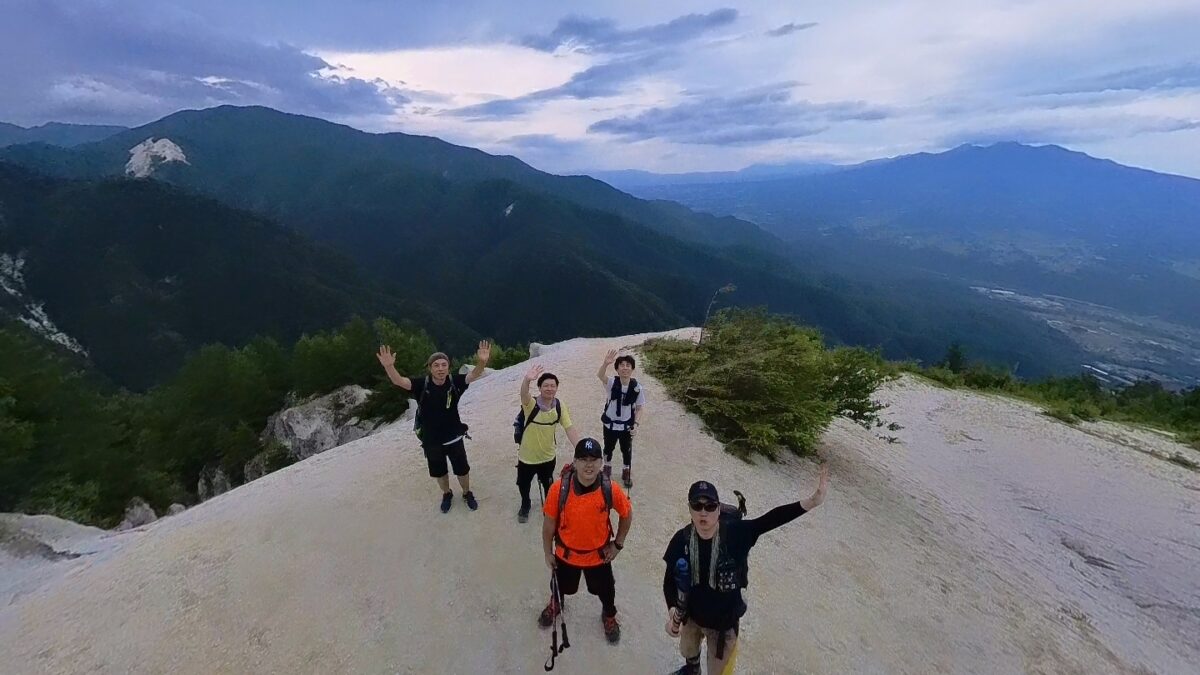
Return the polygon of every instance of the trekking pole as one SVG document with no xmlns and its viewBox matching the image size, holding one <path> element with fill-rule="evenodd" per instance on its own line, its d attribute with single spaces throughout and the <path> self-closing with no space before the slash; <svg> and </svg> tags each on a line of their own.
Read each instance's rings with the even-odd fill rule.
<svg viewBox="0 0 1200 675">
<path fill-rule="evenodd" d="M 552 637 L 551 654 L 544 666 L 544 671 L 549 672 L 553 670 L 557 656 L 561 655 L 570 646 L 565 617 L 565 597 L 561 594 L 557 580 L 557 569 L 552 567 L 550 584 L 551 592 L 551 608 L 557 604 L 561 621 L 562 637 L 561 648 L 558 641 L 558 630 L 552 621 Z M 539 481 L 539 497 L 544 509 L 545 495 L 541 493 L 541 486 Z"/>
</svg>

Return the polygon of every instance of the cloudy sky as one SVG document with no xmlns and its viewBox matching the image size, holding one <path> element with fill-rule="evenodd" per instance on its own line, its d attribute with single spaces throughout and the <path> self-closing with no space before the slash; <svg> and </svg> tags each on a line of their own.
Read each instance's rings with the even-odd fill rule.
<svg viewBox="0 0 1200 675">
<path fill-rule="evenodd" d="M 1200 1 L 1180 0 L 845 0 L 836 3 L 760 0 L 750 3 L 623 0 L 589 3 L 554 0 L 459 0 L 443 3 L 380 0 L 0 0 L 0 120 L 29 126 L 49 121 L 139 125 L 180 109 L 227 104 L 259 104 L 342 122 L 367 130 L 429 134 L 494 152 L 512 154 L 550 171 L 629 168 L 665 171 L 733 169 L 757 162 L 808 161 L 845 162 L 1001 140 L 1054 143 L 1139 166 L 1200 177 Z"/>
</svg>

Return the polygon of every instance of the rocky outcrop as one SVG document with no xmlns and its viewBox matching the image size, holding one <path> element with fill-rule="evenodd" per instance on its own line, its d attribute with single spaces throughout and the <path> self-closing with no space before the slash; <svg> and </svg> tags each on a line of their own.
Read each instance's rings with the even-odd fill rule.
<svg viewBox="0 0 1200 675">
<path fill-rule="evenodd" d="M 466 374 L 470 372 L 474 369 L 474 364 L 463 364 L 459 370 L 459 374 Z M 495 372 L 495 369 L 486 367 L 485 366 L 484 371 L 484 375 L 490 374 Z"/>
<path fill-rule="evenodd" d="M 187 508 L 182 504 L 174 503 L 169 506 L 167 514 L 168 516 L 172 516 L 177 515 L 184 512 Z"/>
<path fill-rule="evenodd" d="M 232 486 L 227 474 L 219 467 L 208 466 L 203 469 L 201 473 L 197 488 L 197 494 L 200 500 L 204 501 L 230 490 Z"/>
<path fill-rule="evenodd" d="M 364 402 L 370 394 L 369 390 L 356 385 L 351 385 L 304 403 L 285 409 L 270 418 L 262 436 L 264 441 L 273 441 L 284 447 L 291 458 L 297 461 L 369 435 L 374 425 L 353 417 L 352 411 Z M 255 471 L 265 470 L 265 465 L 255 465 Z"/>
<path fill-rule="evenodd" d="M 268 468 L 268 458 L 271 451 L 267 450 L 259 453 L 244 465 L 244 476 L 246 483 L 255 480 L 269 473 Z"/>
<path fill-rule="evenodd" d="M 116 529 L 119 531 L 129 530 L 149 524 L 157 520 L 158 516 L 150 505 L 144 500 L 139 497 L 135 497 L 128 505 L 125 511 L 124 518 Z"/>
<path fill-rule="evenodd" d="M 542 355 L 547 346 L 541 343 L 531 342 L 529 345 L 529 354 L 530 358 L 536 358 Z"/>
</svg>

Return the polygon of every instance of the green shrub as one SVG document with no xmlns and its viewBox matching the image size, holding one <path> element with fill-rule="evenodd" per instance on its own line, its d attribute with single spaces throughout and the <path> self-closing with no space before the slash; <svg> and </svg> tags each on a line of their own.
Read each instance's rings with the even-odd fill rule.
<svg viewBox="0 0 1200 675">
<path fill-rule="evenodd" d="M 813 453 L 819 437 L 835 416 L 841 415 L 867 427 L 877 424 L 880 405 L 871 399 L 872 392 L 894 371 L 876 354 L 859 349 L 826 350 L 818 332 L 760 310 L 729 309 L 717 313 L 710 321 L 702 344 L 660 338 L 644 345 L 647 371 L 662 380 L 671 396 L 697 414 L 728 450 L 744 458 L 758 453 L 774 460 L 782 448 L 801 455 Z"/>
<path fill-rule="evenodd" d="M 961 378 L 964 385 L 972 388 L 984 390 L 1010 390 L 1016 383 L 1011 373 L 1006 369 L 978 363 L 973 363 L 961 371 Z"/>
<path fill-rule="evenodd" d="M 939 365 L 918 371 L 921 375 L 949 387 L 959 387 L 964 385 L 963 376 Z"/>
<path fill-rule="evenodd" d="M 1064 402 L 1058 402 L 1043 410 L 1043 414 L 1071 425 L 1075 425 L 1079 423 L 1080 419 L 1071 411 L 1070 405 Z"/>
</svg>

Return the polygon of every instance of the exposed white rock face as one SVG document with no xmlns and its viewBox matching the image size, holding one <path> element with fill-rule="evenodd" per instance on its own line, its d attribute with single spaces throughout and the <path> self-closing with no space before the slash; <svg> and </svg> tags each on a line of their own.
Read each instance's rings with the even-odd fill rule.
<svg viewBox="0 0 1200 675">
<path fill-rule="evenodd" d="M 289 455 L 298 461 L 371 434 L 374 425 L 350 416 L 352 410 L 366 400 L 370 393 L 368 389 L 355 385 L 351 385 L 299 405 L 281 411 L 269 419 L 263 434 L 264 440 L 274 440 L 287 448 Z"/>
<path fill-rule="evenodd" d="M 6 253 L 0 253 L 0 290 L 14 297 L 19 298 L 23 296 L 25 285 L 23 274 L 23 269 L 25 262 L 21 255 L 13 256 Z"/>
<path fill-rule="evenodd" d="M 178 503 L 172 503 L 169 508 L 167 515 L 173 516 L 184 512 L 187 508 L 183 505 Z"/>
<path fill-rule="evenodd" d="M 157 515 L 149 504 L 139 497 L 134 497 L 126 508 L 124 520 L 118 525 L 117 530 L 122 531 L 131 529 L 151 523 L 157 520 Z"/>
<path fill-rule="evenodd" d="M 86 356 L 87 352 L 80 343 L 58 329 L 45 311 L 42 303 L 32 301 L 28 296 L 23 271 L 25 260 L 21 255 L 14 256 L 7 253 L 0 253 L 0 292 L 12 298 L 21 307 L 16 318 L 29 327 L 37 334 L 70 350 Z"/>
<path fill-rule="evenodd" d="M 141 178 L 145 178 L 151 176 L 159 165 L 170 162 L 181 162 L 185 164 L 189 163 L 185 154 L 179 146 L 167 138 L 157 139 L 149 138 L 129 150 L 131 157 L 125 168 L 126 175 Z"/>
<path fill-rule="evenodd" d="M 529 343 L 529 354 L 530 358 L 536 358 L 543 354 L 547 345 L 543 345 L 545 344 L 534 342 Z"/>
<path fill-rule="evenodd" d="M 474 365 L 470 364 L 463 364 L 460 368 L 459 373 L 464 375 L 469 373 L 474 369 Z M 495 369 L 486 367 L 484 369 L 484 375 L 490 374 L 495 372 Z"/>
</svg>

